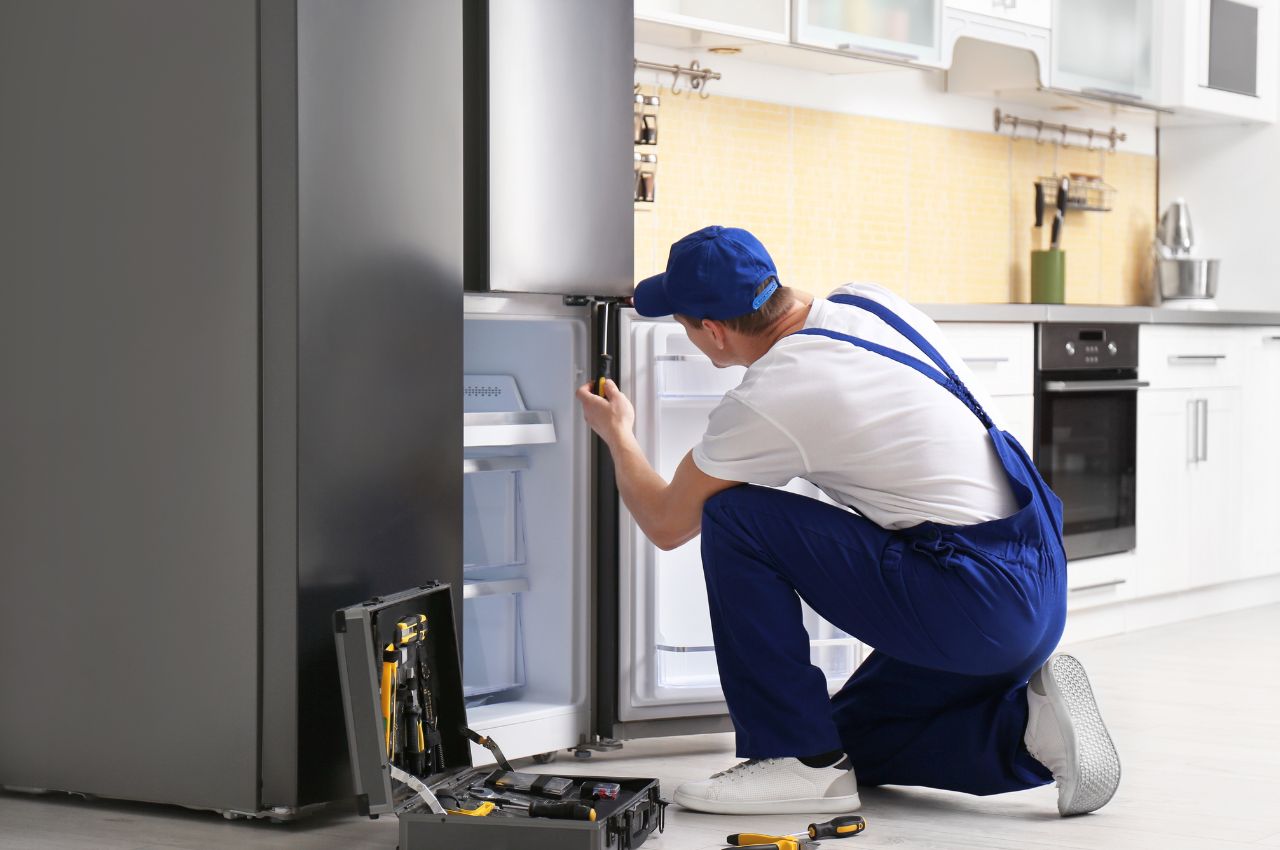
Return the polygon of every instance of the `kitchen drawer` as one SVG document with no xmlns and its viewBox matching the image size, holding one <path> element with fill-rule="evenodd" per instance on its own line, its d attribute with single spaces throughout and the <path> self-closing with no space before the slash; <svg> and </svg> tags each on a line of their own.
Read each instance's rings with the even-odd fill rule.
<svg viewBox="0 0 1280 850">
<path fill-rule="evenodd" d="M 1240 327 L 1215 327 L 1142 325 L 1139 331 L 1139 378 L 1149 382 L 1153 389 L 1167 389 L 1239 386 L 1244 378 L 1245 340 Z"/>
<path fill-rule="evenodd" d="M 961 363 L 967 368 L 978 386 L 991 396 L 1030 394 L 1034 392 L 1034 325 L 1027 323 L 960 323 L 948 322 L 939 325 L 948 343 L 948 351 L 943 353 L 958 370 Z"/>
</svg>

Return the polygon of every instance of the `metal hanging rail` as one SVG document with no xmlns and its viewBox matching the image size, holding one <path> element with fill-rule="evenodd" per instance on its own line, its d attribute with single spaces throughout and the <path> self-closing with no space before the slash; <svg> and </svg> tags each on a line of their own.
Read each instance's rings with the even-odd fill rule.
<svg viewBox="0 0 1280 850">
<path fill-rule="evenodd" d="M 994 112 L 994 128 L 996 133 L 1000 133 L 1004 126 L 1010 126 L 1012 138 L 1034 139 L 1038 143 L 1049 143 L 1066 148 L 1076 148 L 1099 151 L 1104 149 L 1093 145 L 1094 139 L 1108 142 L 1108 151 L 1114 154 L 1118 142 L 1127 141 L 1127 134 L 1119 131 L 1113 126 L 1106 132 L 1036 119 L 1028 119 L 1003 113 L 997 108 Z M 1067 136 L 1072 134 L 1083 136 L 1087 141 L 1083 144 L 1071 144 L 1067 142 Z M 1018 127 L 1025 127 L 1036 130 L 1034 136 L 1018 136 Z"/>
<path fill-rule="evenodd" d="M 721 80 L 721 74 L 700 66 L 698 60 L 693 60 L 688 67 L 677 64 L 664 64 L 635 59 L 634 64 L 635 69 L 645 69 L 672 74 L 671 92 L 673 95 L 680 94 L 682 90 L 678 88 L 681 76 L 687 77 L 690 82 L 690 89 L 699 92 L 701 98 L 708 98 L 707 85 L 711 80 Z"/>
</svg>

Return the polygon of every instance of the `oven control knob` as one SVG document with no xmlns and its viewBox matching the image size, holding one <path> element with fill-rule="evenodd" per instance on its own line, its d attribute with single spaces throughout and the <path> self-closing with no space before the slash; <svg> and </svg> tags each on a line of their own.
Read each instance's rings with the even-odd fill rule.
<svg viewBox="0 0 1280 850">
<path fill-rule="evenodd" d="M 1115 356 L 1118 352 L 1118 347 L 1115 342 L 1109 342 L 1107 345 L 1107 349 L 1110 355 Z"/>
<path fill-rule="evenodd" d="M 1065 350 L 1067 355 L 1071 356 L 1076 353 L 1076 347 L 1074 343 L 1068 340 L 1065 344 Z"/>
</svg>

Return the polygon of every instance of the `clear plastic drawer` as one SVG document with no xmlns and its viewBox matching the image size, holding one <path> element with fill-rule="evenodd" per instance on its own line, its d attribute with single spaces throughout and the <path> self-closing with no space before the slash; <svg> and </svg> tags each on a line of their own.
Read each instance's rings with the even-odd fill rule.
<svg viewBox="0 0 1280 850">
<path fill-rule="evenodd" d="M 502 456 L 464 459 L 463 494 L 464 502 L 463 571 L 523 564 L 525 560 L 525 536 L 522 474 L 529 467 L 527 458 Z"/>
<path fill-rule="evenodd" d="M 525 684 L 525 666 L 521 609 L 523 593 L 530 589 L 526 578 L 492 581 L 465 581 L 463 591 L 463 693 L 469 705 L 478 705 Z"/>
</svg>

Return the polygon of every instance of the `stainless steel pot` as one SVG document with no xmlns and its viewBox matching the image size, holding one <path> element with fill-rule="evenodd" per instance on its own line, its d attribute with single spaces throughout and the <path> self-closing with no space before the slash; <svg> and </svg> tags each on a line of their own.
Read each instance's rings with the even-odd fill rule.
<svg viewBox="0 0 1280 850">
<path fill-rule="evenodd" d="M 1158 257 L 1154 259 L 1158 291 L 1162 300 L 1193 299 L 1210 299 L 1216 296 L 1219 260 L 1186 257 L 1164 258 Z"/>
</svg>

